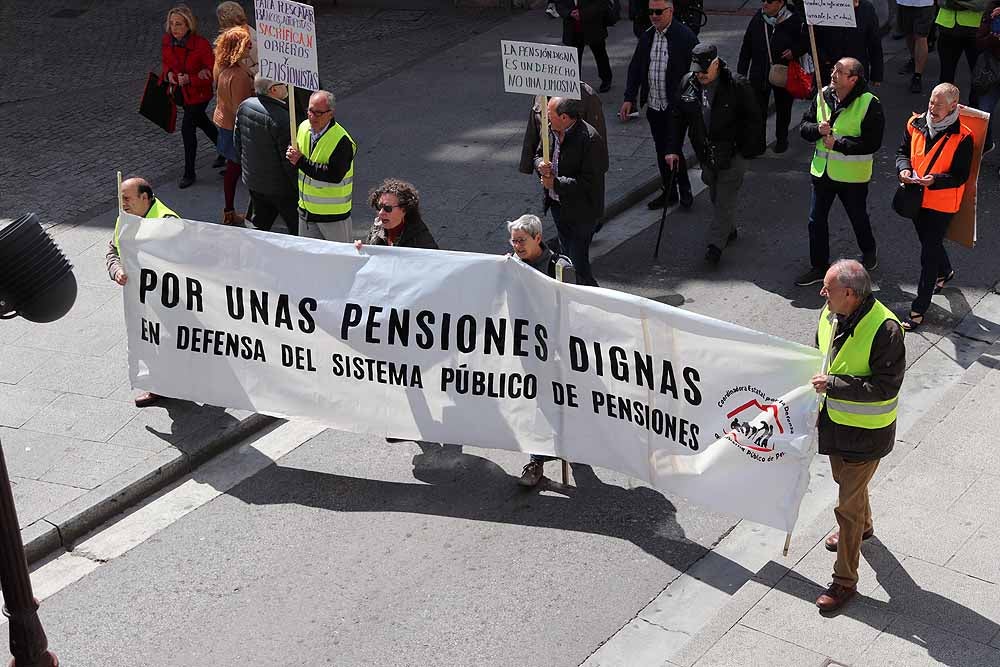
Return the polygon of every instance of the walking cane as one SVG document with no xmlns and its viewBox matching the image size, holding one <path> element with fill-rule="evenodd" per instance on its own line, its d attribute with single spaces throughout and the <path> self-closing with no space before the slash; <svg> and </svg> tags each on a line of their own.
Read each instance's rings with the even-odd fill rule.
<svg viewBox="0 0 1000 667">
<path fill-rule="evenodd" d="M 676 179 L 676 168 L 671 170 L 666 189 L 664 191 L 664 204 L 661 215 L 656 243 L 654 250 L 654 259 L 658 258 L 658 254 L 667 211 L 667 206 L 666 202 L 669 197 L 669 193 L 672 192 Z"/>
</svg>

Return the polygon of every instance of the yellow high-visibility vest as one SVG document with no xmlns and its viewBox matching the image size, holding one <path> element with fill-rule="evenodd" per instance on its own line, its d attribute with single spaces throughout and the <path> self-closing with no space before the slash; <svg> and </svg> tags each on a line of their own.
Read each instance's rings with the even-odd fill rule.
<svg viewBox="0 0 1000 667">
<path fill-rule="evenodd" d="M 300 170 L 298 174 L 299 192 L 298 206 L 309 213 L 326 216 L 335 215 L 347 216 L 351 213 L 354 167 L 353 158 L 349 169 L 341 182 L 331 183 L 311 178 Z M 339 123 L 332 124 L 317 142 L 315 147 L 311 148 L 310 127 L 308 119 L 299 125 L 296 140 L 298 149 L 306 159 L 322 164 L 327 162 L 342 138 L 347 137 L 356 153 L 356 143 Z"/>
</svg>

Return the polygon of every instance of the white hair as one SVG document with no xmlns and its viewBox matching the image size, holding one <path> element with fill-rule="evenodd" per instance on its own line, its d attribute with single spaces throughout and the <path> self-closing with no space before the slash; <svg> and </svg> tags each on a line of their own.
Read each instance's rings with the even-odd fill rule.
<svg viewBox="0 0 1000 667">
<path fill-rule="evenodd" d="M 522 231 L 528 234 L 533 238 L 542 235 L 542 220 L 538 216 L 531 214 L 525 214 L 512 221 L 507 221 L 507 225 L 508 233 L 512 233 L 515 231 Z"/>
</svg>

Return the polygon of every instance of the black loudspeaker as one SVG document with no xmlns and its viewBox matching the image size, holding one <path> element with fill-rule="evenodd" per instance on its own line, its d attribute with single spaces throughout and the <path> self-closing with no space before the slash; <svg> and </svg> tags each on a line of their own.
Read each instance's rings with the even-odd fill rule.
<svg viewBox="0 0 1000 667">
<path fill-rule="evenodd" d="M 0 319 L 8 319 L 18 316 L 33 322 L 44 323 L 55 321 L 65 315 L 73 306 L 77 293 L 77 284 L 72 271 L 72 265 L 51 238 L 42 228 L 34 214 L 30 213 L 0 227 Z"/>
</svg>

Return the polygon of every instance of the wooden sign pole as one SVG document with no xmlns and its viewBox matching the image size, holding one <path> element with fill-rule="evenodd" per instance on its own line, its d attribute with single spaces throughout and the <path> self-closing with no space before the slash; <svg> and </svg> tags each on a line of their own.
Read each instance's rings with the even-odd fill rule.
<svg viewBox="0 0 1000 667">
<path fill-rule="evenodd" d="M 542 95 L 541 100 L 540 118 L 541 124 L 541 136 L 543 152 L 543 162 L 547 164 L 550 163 L 550 149 L 549 126 L 547 115 L 548 96 Z"/>
<path fill-rule="evenodd" d="M 118 205 L 119 215 L 120 217 L 123 212 L 121 196 L 122 176 L 121 171 L 117 171 L 117 187 L 116 194 Z"/>
<path fill-rule="evenodd" d="M 288 87 L 288 105 L 290 120 L 291 145 L 297 148 L 297 126 L 295 110 L 295 87 L 290 85 Z"/>
<path fill-rule="evenodd" d="M 813 25 L 809 23 L 808 30 L 810 39 L 812 56 L 814 65 L 814 74 L 816 81 L 817 96 L 821 96 L 823 90 L 820 71 L 820 62 L 818 58 L 818 52 Z M 826 115 L 820 107 L 817 100 L 817 116 L 821 122 L 827 120 Z"/>
</svg>

